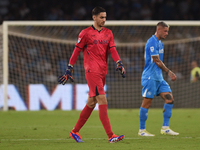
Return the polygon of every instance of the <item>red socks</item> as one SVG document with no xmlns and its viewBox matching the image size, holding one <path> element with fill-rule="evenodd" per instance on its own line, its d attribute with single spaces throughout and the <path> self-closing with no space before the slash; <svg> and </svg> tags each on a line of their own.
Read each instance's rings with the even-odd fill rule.
<svg viewBox="0 0 200 150">
<path fill-rule="evenodd" d="M 82 111 L 81 111 L 79 119 L 76 124 L 73 130 L 72 131 L 76 133 L 76 132 L 80 132 L 79 131 L 86 122 L 89 117 L 91 114 L 94 108 L 91 108 L 86 105 Z"/>
<path fill-rule="evenodd" d="M 107 134 L 109 138 L 112 137 L 113 134 L 110 123 L 107 112 L 107 105 L 106 104 L 104 105 L 99 105 L 99 117 Z"/>
<path fill-rule="evenodd" d="M 113 134 L 110 123 L 107 112 L 107 106 L 106 104 L 104 105 L 99 105 L 99 117 L 107 134 L 109 138 L 112 137 Z M 76 132 L 80 132 L 79 131 L 86 122 L 89 117 L 91 114 L 94 108 L 91 108 L 86 105 L 82 111 L 81 110 L 80 116 L 73 130 L 72 131 L 76 133 Z"/>
</svg>

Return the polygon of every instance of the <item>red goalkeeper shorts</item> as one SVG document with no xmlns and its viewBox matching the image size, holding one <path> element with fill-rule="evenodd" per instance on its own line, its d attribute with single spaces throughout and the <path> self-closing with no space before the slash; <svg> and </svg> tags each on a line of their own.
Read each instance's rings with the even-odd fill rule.
<svg viewBox="0 0 200 150">
<path fill-rule="evenodd" d="M 93 97 L 99 95 L 105 95 L 104 87 L 105 83 L 106 75 L 101 75 L 97 73 L 91 72 L 87 73 L 85 75 L 89 88 L 89 97 Z"/>
</svg>

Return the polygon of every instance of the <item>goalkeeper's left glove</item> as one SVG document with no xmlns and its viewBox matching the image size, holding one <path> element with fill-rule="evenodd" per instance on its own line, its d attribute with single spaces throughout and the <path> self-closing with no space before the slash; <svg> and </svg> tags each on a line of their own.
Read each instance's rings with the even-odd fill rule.
<svg viewBox="0 0 200 150">
<path fill-rule="evenodd" d="M 59 83 L 64 85 L 67 81 L 69 78 L 73 83 L 74 81 L 74 80 L 71 74 L 73 73 L 73 66 L 69 64 L 66 71 L 64 75 L 59 76 L 58 81 Z"/>
<path fill-rule="evenodd" d="M 119 59 L 117 62 L 117 66 L 116 71 L 120 70 L 121 72 L 122 77 L 125 78 L 125 70 L 121 61 Z"/>
</svg>

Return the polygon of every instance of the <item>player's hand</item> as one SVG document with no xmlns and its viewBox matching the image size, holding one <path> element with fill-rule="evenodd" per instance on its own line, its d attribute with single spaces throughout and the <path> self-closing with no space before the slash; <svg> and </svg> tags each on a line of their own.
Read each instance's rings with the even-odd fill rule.
<svg viewBox="0 0 200 150">
<path fill-rule="evenodd" d="M 121 61 L 117 61 L 117 66 L 116 71 L 120 70 L 122 77 L 125 78 L 125 70 Z"/>
<path fill-rule="evenodd" d="M 172 81 L 175 81 L 177 77 L 176 76 L 173 72 L 169 70 L 168 74 Z"/>
<path fill-rule="evenodd" d="M 71 74 L 73 73 L 73 66 L 69 65 L 68 65 L 67 69 L 64 75 L 59 76 L 58 80 L 59 84 L 63 84 L 64 85 L 67 81 L 69 78 L 73 83 L 74 81 L 74 80 Z"/>
</svg>

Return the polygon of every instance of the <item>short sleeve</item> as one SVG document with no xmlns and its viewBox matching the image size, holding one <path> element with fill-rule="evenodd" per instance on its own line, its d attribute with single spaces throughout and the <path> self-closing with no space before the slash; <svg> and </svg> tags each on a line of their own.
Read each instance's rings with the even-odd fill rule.
<svg viewBox="0 0 200 150">
<path fill-rule="evenodd" d="M 151 56 L 159 55 L 159 50 L 158 45 L 152 42 L 152 43 L 149 44 L 148 49 L 150 53 Z"/>
<path fill-rule="evenodd" d="M 82 30 L 79 35 L 77 41 L 76 46 L 82 49 L 86 44 L 86 43 L 87 39 L 86 41 L 87 36 L 86 32 L 83 30 Z"/>
</svg>

